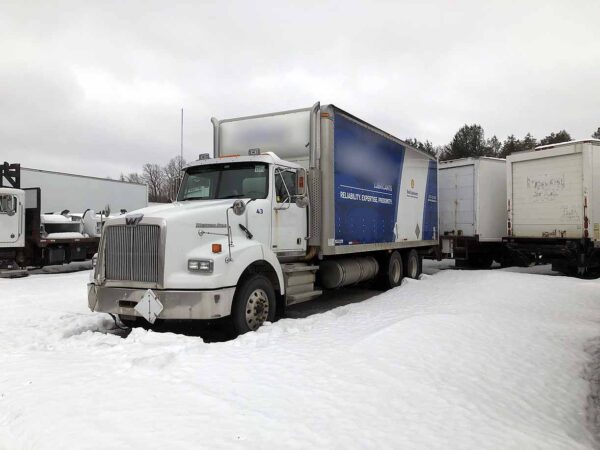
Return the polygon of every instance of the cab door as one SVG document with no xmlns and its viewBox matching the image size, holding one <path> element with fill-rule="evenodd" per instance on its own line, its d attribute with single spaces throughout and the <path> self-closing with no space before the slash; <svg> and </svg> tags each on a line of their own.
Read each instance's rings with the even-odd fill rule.
<svg viewBox="0 0 600 450">
<path fill-rule="evenodd" d="M 297 169 L 281 166 L 275 166 L 273 180 L 273 203 L 272 226 L 272 250 L 279 256 L 292 256 L 304 254 L 306 250 L 307 224 L 307 209 L 299 207 L 296 203 L 296 193 Z"/>
<path fill-rule="evenodd" d="M 22 199 L 14 192 L 0 192 L 0 246 L 22 246 L 21 239 L 23 232 L 23 214 Z"/>
</svg>

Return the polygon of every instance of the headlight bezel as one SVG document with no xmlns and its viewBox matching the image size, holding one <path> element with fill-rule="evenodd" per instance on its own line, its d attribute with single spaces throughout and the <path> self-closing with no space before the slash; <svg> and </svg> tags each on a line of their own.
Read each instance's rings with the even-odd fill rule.
<svg viewBox="0 0 600 450">
<path fill-rule="evenodd" d="M 210 259 L 200 259 L 195 258 L 191 259 L 188 259 L 187 266 L 189 272 L 195 273 L 212 274 L 214 270 L 214 260 Z"/>
</svg>

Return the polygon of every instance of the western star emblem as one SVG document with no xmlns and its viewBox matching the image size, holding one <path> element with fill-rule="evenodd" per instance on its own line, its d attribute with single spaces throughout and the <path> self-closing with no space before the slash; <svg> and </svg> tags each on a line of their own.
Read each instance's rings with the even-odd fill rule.
<svg viewBox="0 0 600 450">
<path fill-rule="evenodd" d="M 125 217 L 126 225 L 131 226 L 135 226 L 142 220 L 143 216 L 143 214 L 130 214 L 132 215 L 128 215 Z"/>
<path fill-rule="evenodd" d="M 411 179 L 410 186 L 411 184 L 411 189 L 414 189 L 415 185 L 415 183 L 414 179 Z"/>
</svg>

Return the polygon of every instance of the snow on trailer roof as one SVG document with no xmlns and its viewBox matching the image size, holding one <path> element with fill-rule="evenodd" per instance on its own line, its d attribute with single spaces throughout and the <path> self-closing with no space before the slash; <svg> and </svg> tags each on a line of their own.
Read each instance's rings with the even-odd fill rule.
<svg viewBox="0 0 600 450">
<path fill-rule="evenodd" d="M 589 138 L 589 139 L 574 140 L 560 143 L 551 144 L 540 146 L 535 147 L 532 151 L 542 150 L 547 149 L 558 147 L 571 145 L 579 143 L 591 143 L 594 145 L 600 145 L 600 139 Z"/>
<path fill-rule="evenodd" d="M 501 162 L 505 162 L 507 160 L 504 158 L 491 157 L 485 156 L 479 157 L 472 157 L 460 158 L 449 160 L 443 161 L 439 161 L 440 166 L 454 167 L 455 166 L 468 165 L 472 164 L 477 161 L 481 160 L 485 160 Z"/>
</svg>

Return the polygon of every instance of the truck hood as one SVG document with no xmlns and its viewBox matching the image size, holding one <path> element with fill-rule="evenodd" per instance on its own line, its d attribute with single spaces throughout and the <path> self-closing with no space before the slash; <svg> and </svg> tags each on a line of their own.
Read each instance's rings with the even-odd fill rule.
<svg viewBox="0 0 600 450">
<path fill-rule="evenodd" d="M 203 219 L 216 213 L 220 213 L 220 218 L 225 219 L 225 210 L 231 206 L 236 199 L 225 199 L 223 200 L 198 200 L 181 202 L 177 202 L 153 206 L 141 209 L 129 213 L 126 215 L 143 214 L 144 218 L 150 218 L 165 219 L 167 222 L 174 219 L 184 218 L 192 216 L 193 218 Z"/>
</svg>

